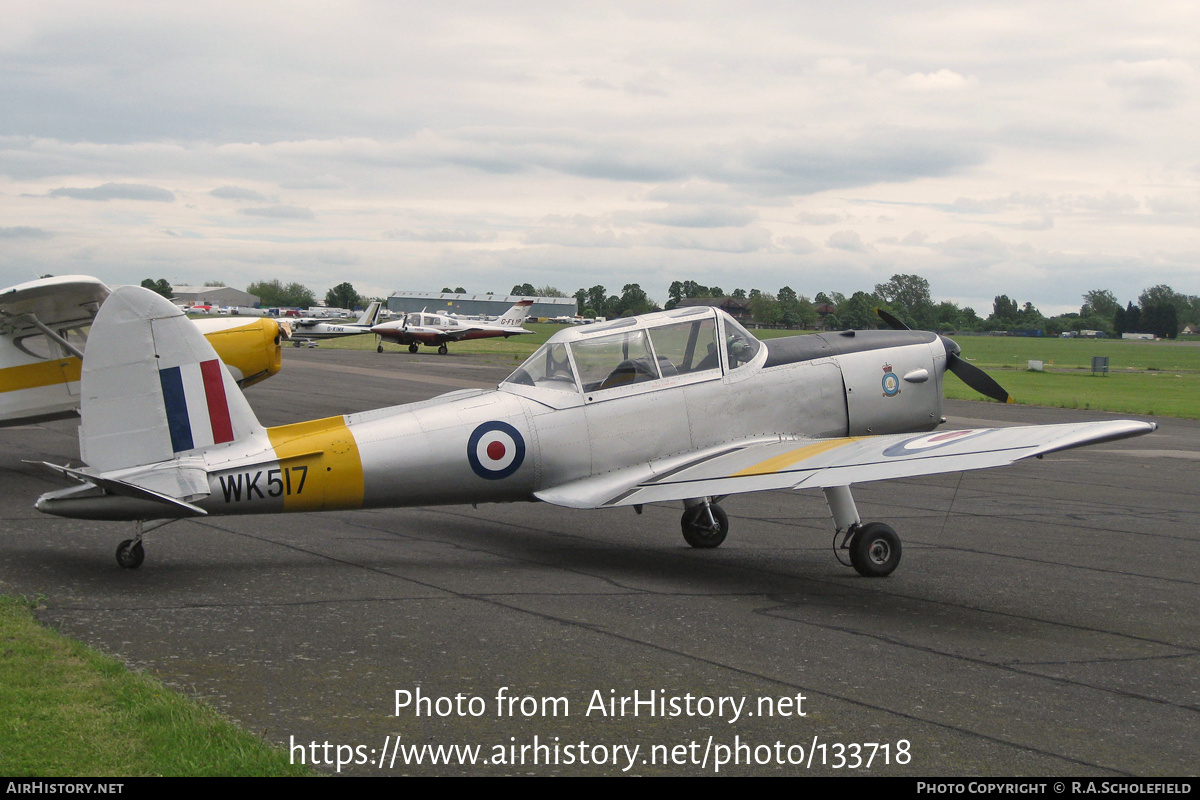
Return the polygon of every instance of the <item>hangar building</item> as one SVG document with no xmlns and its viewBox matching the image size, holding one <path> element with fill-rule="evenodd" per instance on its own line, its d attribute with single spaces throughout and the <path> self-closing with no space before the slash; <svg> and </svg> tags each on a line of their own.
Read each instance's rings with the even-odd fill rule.
<svg viewBox="0 0 1200 800">
<path fill-rule="evenodd" d="M 172 286 L 173 300 L 176 304 L 191 305 L 210 305 L 224 307 L 257 307 L 260 298 L 247 292 L 230 287 L 222 286 Z"/>
</svg>

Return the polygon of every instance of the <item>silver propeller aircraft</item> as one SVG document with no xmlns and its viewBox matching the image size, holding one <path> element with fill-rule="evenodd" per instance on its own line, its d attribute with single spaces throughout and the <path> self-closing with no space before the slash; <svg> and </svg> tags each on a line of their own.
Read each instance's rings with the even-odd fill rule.
<svg viewBox="0 0 1200 800">
<path fill-rule="evenodd" d="M 1111 421 L 939 432 L 943 378 L 948 369 L 982 392 L 1007 400 L 1000 386 L 960 357 L 957 343 L 936 334 L 909 330 L 812 334 L 760 342 L 724 312 L 706 306 L 680 309 L 560 331 L 494 390 L 462 390 L 418 403 L 264 429 L 202 336 L 171 304 L 138 286 L 116 290 L 96 317 L 83 367 L 80 442 L 85 468 L 46 465 L 80 484 L 45 494 L 35 504 L 43 512 L 74 518 L 135 521 L 135 538 L 121 542 L 116 559 L 125 568 L 142 563 L 144 523 L 193 516 L 538 500 L 574 508 L 604 508 L 681 500 L 683 537 L 694 547 L 717 547 L 727 535 L 728 520 L 718 503 L 727 494 L 784 488 L 821 488 L 854 568 L 865 576 L 889 575 L 900 561 L 901 542 L 890 526 L 861 521 L 849 487 L 857 482 L 993 467 L 1065 449 L 1150 433 L 1153 422 Z"/>
</svg>

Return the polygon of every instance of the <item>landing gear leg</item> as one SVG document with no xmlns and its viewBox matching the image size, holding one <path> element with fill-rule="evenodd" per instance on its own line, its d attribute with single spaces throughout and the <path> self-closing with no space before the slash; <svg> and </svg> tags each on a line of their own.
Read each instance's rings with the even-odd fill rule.
<svg viewBox="0 0 1200 800">
<path fill-rule="evenodd" d="M 883 577 L 892 573 L 899 564 L 902 550 L 899 537 L 890 526 L 878 522 L 862 524 L 849 486 L 825 487 L 824 493 L 836 526 L 836 534 L 846 532 L 838 549 L 848 549 L 852 567 L 863 577 Z"/>
<path fill-rule="evenodd" d="M 119 545 L 115 554 L 117 562 L 122 569 L 136 569 L 143 563 L 145 555 L 142 539 L 143 535 L 143 522 L 139 520 L 136 524 L 135 531 L 135 538 L 122 541 Z"/>
<path fill-rule="evenodd" d="M 705 498 L 685 501 L 685 508 L 681 520 L 681 527 L 684 538 L 691 547 L 707 549 L 717 547 L 725 540 L 729 527 L 728 516 L 716 502 L 717 498 Z"/>
<path fill-rule="evenodd" d="M 143 563 L 145 556 L 143 541 L 144 534 L 150 531 L 164 526 L 176 521 L 176 519 L 166 519 L 149 521 L 139 520 L 135 522 L 135 534 L 133 539 L 128 539 L 121 542 L 117 549 L 116 554 L 117 563 L 124 569 L 136 569 Z"/>
</svg>

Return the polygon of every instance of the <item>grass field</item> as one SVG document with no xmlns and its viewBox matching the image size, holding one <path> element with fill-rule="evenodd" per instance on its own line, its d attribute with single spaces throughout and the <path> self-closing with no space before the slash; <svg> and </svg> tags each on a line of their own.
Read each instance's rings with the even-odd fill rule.
<svg viewBox="0 0 1200 800">
<path fill-rule="evenodd" d="M 299 776 L 313 774 L 307 769 L 289 764 L 289 753 L 271 747 L 228 721 L 210 707 L 183 697 L 147 676 L 129 672 L 122 664 L 39 625 L 32 616 L 30 603 L 22 598 L 0 595 L 0 641 L 4 652 L 0 662 L 0 774 L 12 777 L 259 776 Z"/>
<path fill-rule="evenodd" d="M 968 361 L 986 370 L 1023 404 L 1200 419 L 1200 342 L 1130 341 L 1107 339 L 1079 339 L 973 336 L 956 337 Z M 526 324 L 533 334 L 504 339 L 488 339 L 449 345 L 452 353 L 477 354 L 498 365 L 516 367 L 564 325 Z M 374 336 L 358 336 L 322 343 L 323 348 L 373 350 L 377 343 Z M 946 382 L 945 395 L 951 399 L 978 400 L 985 399 L 950 375 Z M 1110 375 L 1093 377 L 1090 370 L 1092 356 L 1109 356 Z M 796 334 L 792 330 L 755 330 L 761 340 Z M 1044 372 L 1031 372 L 1026 368 L 1029 360 L 1043 360 Z M 419 358 L 438 358 L 434 349 L 422 347 Z M 403 353 L 404 348 L 389 344 L 384 350 Z"/>
</svg>

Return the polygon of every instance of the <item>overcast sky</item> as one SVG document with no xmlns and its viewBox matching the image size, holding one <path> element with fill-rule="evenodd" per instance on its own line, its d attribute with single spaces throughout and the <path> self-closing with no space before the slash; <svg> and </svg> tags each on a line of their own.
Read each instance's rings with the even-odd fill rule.
<svg viewBox="0 0 1200 800">
<path fill-rule="evenodd" d="M 319 294 L 345 279 L 366 295 L 454 286 L 505 294 L 516 282 L 555 286 L 569 293 L 601 283 L 613 294 L 635 281 L 661 304 L 673 279 L 767 291 L 868 291 L 897 272 L 927 277 L 934 295 L 988 312 L 1000 292 L 1049 312 L 1077 310 L 1084 291 L 1106 287 L 1125 302 L 1155 283 L 1200 295 L 1200 8 L 1190 2 L 727 2 L 652 3 L 148 2 L 6 0 L 0 44 L 0 287 L 45 274 L 89 273 L 114 284 L 164 277 L 174 283 L 301 281 Z"/>
</svg>

